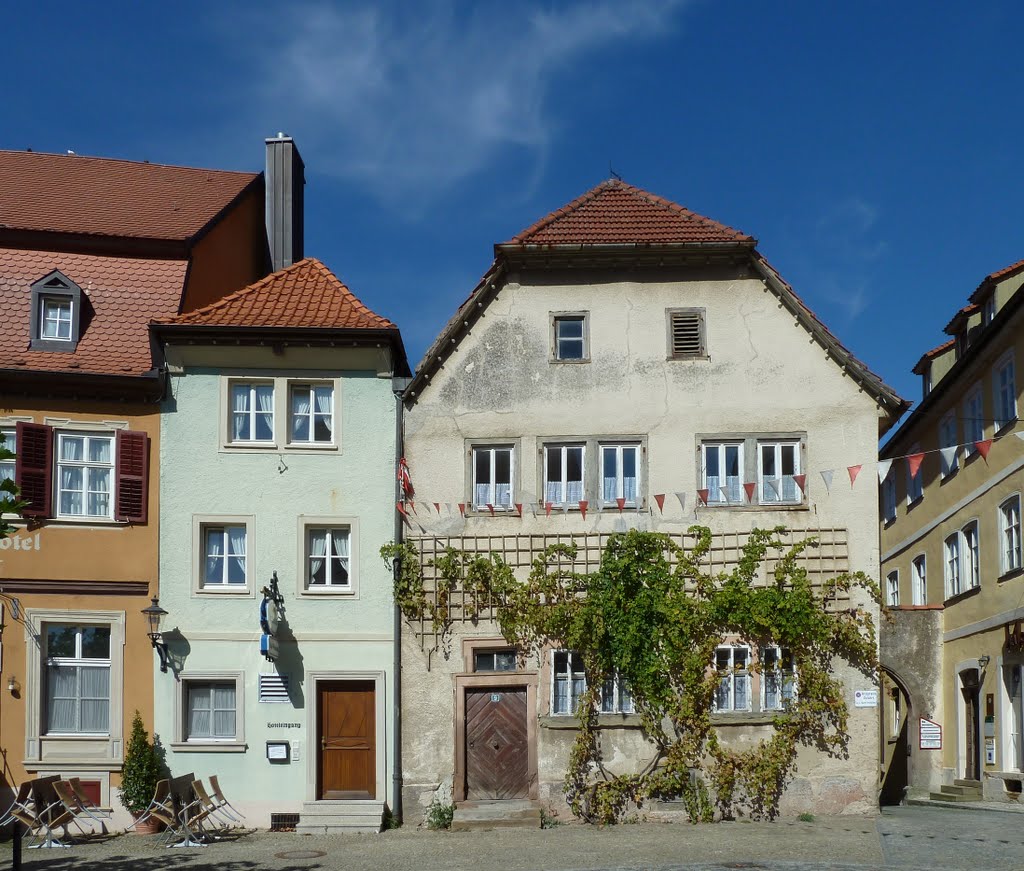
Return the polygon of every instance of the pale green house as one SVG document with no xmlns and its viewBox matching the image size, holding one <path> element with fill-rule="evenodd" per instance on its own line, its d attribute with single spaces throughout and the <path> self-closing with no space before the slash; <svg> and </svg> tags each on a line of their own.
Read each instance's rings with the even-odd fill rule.
<svg viewBox="0 0 1024 871">
<path fill-rule="evenodd" d="M 395 693 L 392 582 L 378 552 L 395 535 L 396 400 L 392 379 L 409 375 L 399 329 L 364 306 L 322 263 L 306 258 L 216 303 L 153 327 L 164 348 L 170 377 L 161 420 L 160 604 L 168 612 L 163 628 L 170 668 L 155 675 L 155 722 L 172 774 L 218 775 L 225 793 L 255 827 L 299 825 L 299 830 L 378 830 L 392 791 Z"/>
</svg>

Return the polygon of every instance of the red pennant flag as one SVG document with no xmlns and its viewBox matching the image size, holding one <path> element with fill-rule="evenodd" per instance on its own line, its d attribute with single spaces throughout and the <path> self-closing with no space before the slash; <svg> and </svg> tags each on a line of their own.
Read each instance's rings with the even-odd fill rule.
<svg viewBox="0 0 1024 871">
<path fill-rule="evenodd" d="M 580 500 L 578 504 L 580 509 L 582 518 L 585 520 L 586 518 L 586 512 L 588 505 L 588 501 L 584 500 Z"/>
<path fill-rule="evenodd" d="M 495 515 L 495 510 L 493 504 L 487 502 L 486 506 L 490 513 L 492 517 Z"/>
<path fill-rule="evenodd" d="M 414 490 L 408 465 L 404 457 L 399 459 L 398 479 L 404 494 L 407 498 L 414 495 Z"/>
<path fill-rule="evenodd" d="M 414 514 L 418 514 L 414 501 L 410 500 L 408 504 Z"/>
<path fill-rule="evenodd" d="M 545 515 L 549 517 L 553 506 L 553 502 L 545 502 Z"/>
<path fill-rule="evenodd" d="M 407 513 L 404 504 L 401 502 L 397 502 L 396 507 L 398 511 L 403 517 L 407 517 Z"/>
<path fill-rule="evenodd" d="M 858 464 L 856 465 L 848 467 L 848 472 L 851 482 L 851 487 L 853 486 L 858 475 L 862 468 L 862 464 Z"/>
<path fill-rule="evenodd" d="M 709 490 L 707 489 L 701 489 L 696 492 L 700 500 L 705 506 L 708 504 Z"/>
<path fill-rule="evenodd" d="M 659 512 L 663 514 L 663 508 L 666 494 L 655 494 L 654 498 L 659 508 Z"/>
<path fill-rule="evenodd" d="M 908 456 L 907 459 L 909 471 L 911 478 L 916 477 L 919 471 L 925 455 L 923 453 L 916 453 Z"/>
<path fill-rule="evenodd" d="M 441 511 L 440 510 L 440 503 L 438 502 L 434 502 L 433 504 L 437 513 L 440 515 Z"/>
<path fill-rule="evenodd" d="M 986 439 L 986 440 L 975 442 L 975 448 L 987 463 L 987 459 L 992 443 L 992 439 Z"/>
<path fill-rule="evenodd" d="M 752 502 L 756 488 L 756 483 L 744 483 L 743 486 L 746 496 L 748 502 Z"/>
<path fill-rule="evenodd" d="M 466 504 L 464 503 L 458 503 L 458 507 L 462 516 L 465 517 Z"/>
<path fill-rule="evenodd" d="M 806 475 L 802 474 L 794 475 L 793 478 L 795 482 L 801 491 L 805 493 Z"/>
<path fill-rule="evenodd" d="M 515 507 L 520 518 L 522 517 L 523 510 L 523 506 L 522 503 L 515 503 Z"/>
<path fill-rule="evenodd" d="M 620 513 L 622 512 L 626 501 L 624 497 L 616 498 L 616 502 L 618 509 Z"/>
</svg>

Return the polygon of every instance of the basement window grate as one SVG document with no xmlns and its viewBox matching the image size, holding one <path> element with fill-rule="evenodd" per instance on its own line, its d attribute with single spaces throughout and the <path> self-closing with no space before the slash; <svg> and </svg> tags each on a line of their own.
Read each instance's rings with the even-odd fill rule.
<svg viewBox="0 0 1024 871">
<path fill-rule="evenodd" d="M 290 701 L 288 689 L 289 689 L 288 676 L 276 674 L 260 674 L 258 678 L 259 682 L 258 702 L 263 703 L 286 703 Z"/>
<path fill-rule="evenodd" d="M 271 813 L 270 831 L 283 832 L 294 832 L 299 822 L 299 814 L 293 813 Z"/>
</svg>

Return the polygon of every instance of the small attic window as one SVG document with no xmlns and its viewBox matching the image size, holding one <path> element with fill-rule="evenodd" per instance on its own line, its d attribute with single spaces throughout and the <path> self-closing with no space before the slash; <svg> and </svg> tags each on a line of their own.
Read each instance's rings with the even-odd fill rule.
<svg viewBox="0 0 1024 871">
<path fill-rule="evenodd" d="M 680 308 L 667 310 L 668 322 L 668 359 L 707 359 L 705 321 L 705 308 Z"/>
<path fill-rule="evenodd" d="M 30 350 L 75 351 L 80 335 L 82 293 L 80 287 L 58 270 L 54 270 L 31 285 L 31 323 Z"/>
</svg>

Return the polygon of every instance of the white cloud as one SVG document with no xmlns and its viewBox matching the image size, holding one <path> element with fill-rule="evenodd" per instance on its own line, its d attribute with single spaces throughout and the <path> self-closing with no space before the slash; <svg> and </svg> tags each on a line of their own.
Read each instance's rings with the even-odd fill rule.
<svg viewBox="0 0 1024 871">
<path fill-rule="evenodd" d="M 257 12 L 251 22 L 252 44 L 260 53 L 253 86 L 261 115 L 284 119 L 279 126 L 296 136 L 307 160 L 320 171 L 363 184 L 384 200 L 413 199 L 420 203 L 487 167 L 513 148 L 540 165 L 557 128 L 548 98 L 559 72 L 571 70 L 610 44 L 655 38 L 671 29 L 674 14 L 686 0 L 589 0 L 538 8 L 515 4 L 469 5 L 449 1 L 362 7 L 351 4 L 276 4 L 270 17 Z"/>
</svg>

